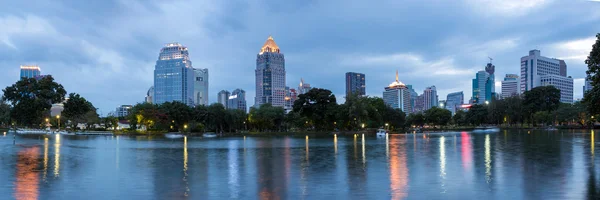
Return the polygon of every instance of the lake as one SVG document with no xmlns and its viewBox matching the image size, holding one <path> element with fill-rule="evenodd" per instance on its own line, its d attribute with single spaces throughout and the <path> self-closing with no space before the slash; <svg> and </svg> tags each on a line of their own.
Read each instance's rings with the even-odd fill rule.
<svg viewBox="0 0 600 200">
<path fill-rule="evenodd" d="M 160 137 L 98 136 L 17 136 L 15 146 L 12 135 L 0 135 L 0 193 L 3 199 L 268 199 L 575 199 L 600 198 L 600 158 L 595 147 L 598 143 L 597 132 L 581 130 L 550 131 L 503 130 L 493 133 L 458 132 L 392 135 L 383 138 L 357 136 L 320 138 L 286 137 L 235 137 L 208 139 L 197 137 L 170 139 Z"/>
</svg>

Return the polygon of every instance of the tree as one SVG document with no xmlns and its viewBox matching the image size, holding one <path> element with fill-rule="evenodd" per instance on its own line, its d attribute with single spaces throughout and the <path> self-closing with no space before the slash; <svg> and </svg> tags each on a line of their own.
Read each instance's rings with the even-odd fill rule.
<svg viewBox="0 0 600 200">
<path fill-rule="evenodd" d="M 443 126 L 447 124 L 451 120 L 452 116 L 452 114 L 449 110 L 441 108 L 435 107 L 433 107 L 425 111 L 424 117 L 425 115 L 425 121 L 430 124 L 436 126 L 434 125 L 439 125 Z"/>
<path fill-rule="evenodd" d="M 467 113 L 465 111 L 461 110 L 457 110 L 455 114 L 452 118 L 454 124 L 459 126 L 466 125 L 468 123 L 467 118 Z"/>
<path fill-rule="evenodd" d="M 404 128 L 404 124 L 406 123 L 406 115 L 402 110 L 398 109 L 394 109 L 388 106 L 384 107 L 385 112 L 383 115 L 383 120 L 390 126 L 386 127 L 392 130 L 400 129 Z"/>
<path fill-rule="evenodd" d="M 159 112 L 159 108 L 158 105 L 147 103 L 140 103 L 135 105 L 134 105 L 130 112 L 129 116 L 127 117 L 130 123 L 131 129 L 135 130 L 139 128 L 138 125 L 142 125 L 148 130 L 152 128 L 152 127 L 159 119 L 164 118 L 163 114 Z"/>
<path fill-rule="evenodd" d="M 71 126 L 73 129 L 80 123 L 87 123 L 88 118 L 90 120 L 94 120 L 93 115 L 97 116 L 96 112 L 96 108 L 88 101 L 84 98 L 79 95 L 80 94 L 70 93 L 67 101 L 64 105 L 64 109 L 61 113 L 63 117 L 71 122 Z"/>
<path fill-rule="evenodd" d="M 471 107 L 467 113 L 467 121 L 472 124 L 477 126 L 487 122 L 488 113 L 488 109 L 483 105 L 479 104 L 476 104 L 472 106 Z"/>
<path fill-rule="evenodd" d="M 600 32 L 596 36 L 596 41 L 594 45 L 593 43 L 592 49 L 589 55 L 585 61 L 589 69 L 586 71 L 587 77 L 591 82 L 593 88 L 589 91 L 584 94 L 584 99 L 583 101 L 587 104 L 588 110 L 592 115 L 596 115 L 600 114 Z"/>
<path fill-rule="evenodd" d="M 251 107 L 248 119 L 249 123 L 253 126 L 253 128 L 257 130 L 268 131 L 281 130 L 281 126 L 284 120 L 285 110 L 281 107 L 275 107 L 270 104 L 263 104 L 258 108 Z"/>
<path fill-rule="evenodd" d="M 166 127 L 166 124 L 173 123 L 173 130 L 178 131 L 183 131 L 184 126 L 190 123 L 192 119 L 193 112 L 192 108 L 185 104 L 181 102 L 177 101 L 171 102 L 166 102 L 160 105 L 159 106 L 160 113 L 163 114 L 165 118 L 156 121 L 163 124 L 160 124 Z"/>
<path fill-rule="evenodd" d="M 539 111 L 535 113 L 534 112 L 533 118 L 536 124 L 548 125 L 552 124 L 554 116 L 548 111 Z"/>
<path fill-rule="evenodd" d="M 334 113 L 330 112 L 332 107 L 335 107 L 337 104 L 335 96 L 331 91 L 324 89 L 314 88 L 306 93 L 299 95 L 293 106 L 293 111 L 297 113 L 301 116 L 306 118 L 314 125 L 317 130 L 324 130 L 329 129 L 332 127 L 334 119 Z"/>
<path fill-rule="evenodd" d="M 7 104 L 3 101 L 0 101 L 0 127 L 5 126 L 3 127 L 8 127 L 10 124 L 10 112 L 11 108 L 9 104 Z"/>
<path fill-rule="evenodd" d="M 519 96 L 514 96 L 503 99 L 505 108 L 506 117 L 506 121 L 510 124 L 516 124 L 523 123 L 524 115 L 524 111 L 521 97 Z"/>
<path fill-rule="evenodd" d="M 11 86 L 6 87 L 3 91 L 4 95 L 3 96 L 2 101 L 7 101 L 12 105 L 11 118 L 15 120 L 17 124 L 24 125 L 40 125 L 44 120 L 44 118 L 49 116 L 52 104 L 63 102 L 66 92 L 61 84 L 56 83 L 52 77 L 48 75 L 39 80 L 32 78 L 23 78 Z"/>
<path fill-rule="evenodd" d="M 222 132 L 224 129 L 225 124 L 226 126 L 226 113 L 227 115 L 225 108 L 222 104 L 216 103 L 210 105 L 207 109 L 208 113 L 207 118 L 207 124 L 208 128 L 215 131 L 216 132 Z"/>
<path fill-rule="evenodd" d="M 560 103 L 560 90 L 552 86 L 539 86 L 541 87 L 536 87 L 524 93 L 523 105 L 530 120 L 531 123 L 533 120 L 533 114 L 540 111 L 546 111 L 551 112 L 555 110 L 559 107 Z"/>
<path fill-rule="evenodd" d="M 408 125 L 410 125 L 422 127 L 425 123 L 425 117 L 422 112 L 419 112 L 415 113 L 411 113 L 407 116 L 406 121 Z"/>
</svg>

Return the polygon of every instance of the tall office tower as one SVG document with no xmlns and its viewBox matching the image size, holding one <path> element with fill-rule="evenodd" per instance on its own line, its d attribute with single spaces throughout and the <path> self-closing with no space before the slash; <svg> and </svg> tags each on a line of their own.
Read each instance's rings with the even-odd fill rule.
<svg viewBox="0 0 600 200">
<path fill-rule="evenodd" d="M 147 94 L 145 98 L 145 102 L 148 103 L 153 104 L 154 88 L 154 86 L 151 86 L 147 92 Z"/>
<path fill-rule="evenodd" d="M 398 77 L 398 73 L 396 70 L 396 80 L 389 85 L 389 86 L 384 88 L 385 90 L 383 93 L 383 99 L 385 104 L 395 109 L 401 109 L 405 114 L 412 113 L 413 109 L 411 103 L 411 95 L 409 90 L 404 83 L 400 82 Z"/>
<path fill-rule="evenodd" d="M 194 89 L 194 101 L 196 105 L 208 105 L 208 96 L 209 80 L 209 76 L 208 69 L 204 68 L 206 69 L 194 69 L 195 74 Z"/>
<path fill-rule="evenodd" d="M 422 112 L 426 110 L 425 107 L 425 103 L 424 94 L 421 94 L 420 96 L 419 94 L 415 100 L 415 103 L 414 112 Z"/>
<path fill-rule="evenodd" d="M 495 93 L 495 67 L 491 62 L 491 57 L 490 59 L 490 63 L 488 63 L 485 67 L 485 71 L 489 74 L 488 79 L 486 82 L 486 84 L 490 84 L 489 91 L 490 89 L 489 96 L 486 96 L 487 99 L 491 100 L 491 96 L 495 95 L 496 91 Z M 488 94 L 487 91 L 486 94 Z"/>
<path fill-rule="evenodd" d="M 567 66 L 564 61 L 552 58 L 542 57 L 539 49 L 529 51 L 529 55 L 521 58 L 521 76 L 520 87 L 521 93 L 528 91 L 535 87 L 542 86 L 552 85 L 561 91 L 561 102 L 566 103 L 573 103 L 573 78 L 566 76 Z"/>
<path fill-rule="evenodd" d="M 585 93 L 593 88 L 591 84 L 591 80 L 587 78 L 585 78 L 585 82 L 583 88 L 583 93 L 585 96 Z"/>
<path fill-rule="evenodd" d="M 116 108 L 116 113 L 117 117 L 124 117 L 128 116 L 133 106 L 131 105 L 121 105 L 121 106 Z"/>
<path fill-rule="evenodd" d="M 472 80 L 472 91 L 473 93 L 471 102 L 475 104 L 482 104 L 491 99 L 491 85 L 489 79 L 489 73 L 485 71 L 480 71 L 476 73 L 476 78 Z"/>
<path fill-rule="evenodd" d="M 446 100 L 445 107 L 448 111 L 449 109 L 454 115 L 456 112 L 456 108 L 464 103 L 464 95 L 462 91 L 459 92 L 449 93 Z"/>
<path fill-rule="evenodd" d="M 218 94 L 218 99 L 217 97 L 218 101 L 217 102 L 221 104 L 226 108 L 228 108 L 228 100 L 230 96 L 230 92 L 229 92 L 226 90 L 221 90 Z"/>
<path fill-rule="evenodd" d="M 37 77 L 41 75 L 41 71 L 38 65 L 31 65 L 29 66 L 25 65 L 21 65 L 20 68 L 20 77 L 23 78 L 33 78 Z"/>
<path fill-rule="evenodd" d="M 297 93 L 298 95 L 306 93 L 312 89 L 310 84 L 306 83 L 305 83 L 303 79 L 301 79 L 298 89 Z"/>
<path fill-rule="evenodd" d="M 235 89 L 231 94 L 228 98 L 227 107 L 229 109 L 234 109 L 243 110 L 245 113 L 246 111 L 246 100 L 245 91 L 241 89 Z"/>
<path fill-rule="evenodd" d="M 189 55 L 187 47 L 184 46 L 178 43 L 170 43 L 161 49 L 158 60 L 156 62 L 154 73 L 154 104 L 160 104 L 167 102 L 178 101 L 186 104 L 190 106 L 194 106 L 194 79 L 195 75 Z"/>
<path fill-rule="evenodd" d="M 362 96 L 366 95 L 366 88 L 365 74 L 353 72 L 347 72 L 346 75 L 346 96 L 349 96 L 353 94 L 359 94 L 357 95 Z"/>
<path fill-rule="evenodd" d="M 256 89 L 255 106 L 259 106 L 263 104 L 269 103 L 275 106 L 284 107 L 284 102 L 286 82 L 286 75 L 284 54 L 281 53 L 279 48 L 272 37 L 270 35 L 257 55 L 255 72 L 256 80 Z"/>
<path fill-rule="evenodd" d="M 411 99 L 410 101 L 412 109 L 411 113 L 412 112 L 415 112 L 416 104 L 416 100 L 418 96 L 418 94 L 414 89 L 412 85 L 406 85 L 406 86 L 408 89 L 411 95 Z"/>
<path fill-rule="evenodd" d="M 502 90 L 502 95 L 501 93 L 502 98 L 507 98 L 509 97 L 518 95 L 520 91 L 519 88 L 520 84 L 519 83 L 520 80 L 518 75 L 516 74 L 506 74 L 501 86 Z"/>
<path fill-rule="evenodd" d="M 430 86 L 425 89 L 423 93 L 424 98 L 423 111 L 425 111 L 433 107 L 437 107 L 438 105 L 438 101 L 436 87 L 434 86 Z"/>
</svg>

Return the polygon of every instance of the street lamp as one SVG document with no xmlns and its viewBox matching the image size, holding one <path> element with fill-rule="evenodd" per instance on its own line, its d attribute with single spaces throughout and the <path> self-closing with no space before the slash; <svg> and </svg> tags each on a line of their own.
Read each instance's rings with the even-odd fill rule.
<svg viewBox="0 0 600 200">
<path fill-rule="evenodd" d="M 389 123 L 385 123 L 386 129 L 388 129 Z"/>
<path fill-rule="evenodd" d="M 485 101 L 485 104 L 488 105 L 489 103 L 489 101 Z"/>
<path fill-rule="evenodd" d="M 184 124 L 184 134 L 186 132 L 187 128 L 187 124 Z"/>
<path fill-rule="evenodd" d="M 60 115 L 57 115 L 56 117 L 58 121 L 57 131 L 59 128 L 60 130 Z"/>
<path fill-rule="evenodd" d="M 361 125 L 361 126 L 364 130 L 365 125 L 363 122 Z"/>
</svg>

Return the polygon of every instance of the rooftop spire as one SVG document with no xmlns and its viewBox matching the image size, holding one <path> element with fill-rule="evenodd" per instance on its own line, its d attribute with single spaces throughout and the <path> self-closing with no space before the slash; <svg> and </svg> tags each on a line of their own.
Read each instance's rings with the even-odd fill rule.
<svg viewBox="0 0 600 200">
<path fill-rule="evenodd" d="M 280 53 L 280 49 L 279 48 L 275 42 L 272 36 L 270 34 L 269 36 L 261 49 L 259 54 L 261 54 L 265 52 Z"/>
<path fill-rule="evenodd" d="M 396 82 L 399 82 L 398 71 L 397 69 L 396 71 L 396 80 L 395 78 Z"/>
</svg>

